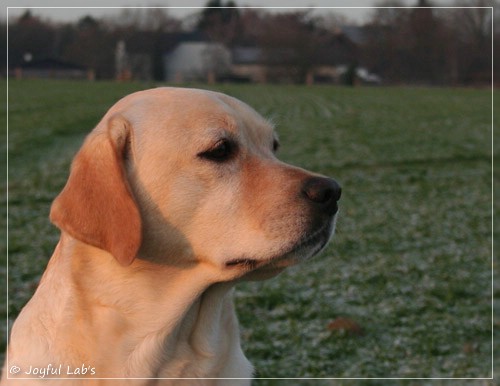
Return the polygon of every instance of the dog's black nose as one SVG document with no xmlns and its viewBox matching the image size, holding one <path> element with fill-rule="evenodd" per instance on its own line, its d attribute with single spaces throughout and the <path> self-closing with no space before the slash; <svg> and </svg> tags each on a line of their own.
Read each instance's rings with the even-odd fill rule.
<svg viewBox="0 0 500 386">
<path fill-rule="evenodd" d="M 340 198 L 341 194 L 341 188 L 339 184 L 334 180 L 329 178 L 319 177 L 313 177 L 305 181 L 302 191 L 309 200 L 315 203 L 323 205 L 327 207 L 334 206 Z"/>
</svg>

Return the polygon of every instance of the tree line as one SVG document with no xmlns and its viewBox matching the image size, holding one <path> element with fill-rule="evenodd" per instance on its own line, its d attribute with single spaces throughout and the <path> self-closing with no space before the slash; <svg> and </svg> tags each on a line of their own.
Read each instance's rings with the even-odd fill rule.
<svg viewBox="0 0 500 386">
<path fill-rule="evenodd" d="M 346 18 L 332 12 L 315 12 L 308 10 L 274 13 L 261 9 L 237 8 L 233 1 L 211 0 L 199 12 L 183 19 L 176 18 L 166 9 L 124 9 L 114 17 L 100 18 L 86 16 L 73 23 L 57 22 L 40 18 L 28 10 L 24 14 L 1 29 L 8 37 L 9 69 L 31 60 L 51 57 L 78 64 L 93 70 L 99 79 L 114 78 L 116 74 L 115 51 L 119 41 L 126 42 L 128 50 L 148 56 L 151 62 L 151 78 L 164 80 L 163 57 L 167 40 L 187 31 L 197 31 L 208 40 L 222 43 L 227 47 L 257 47 L 261 54 L 260 61 L 268 67 L 273 81 L 272 71 L 288 72 L 288 79 L 297 83 L 305 83 L 312 69 L 324 65 L 348 65 L 351 69 L 363 68 L 380 76 L 385 83 L 437 84 L 443 85 L 487 84 L 491 82 L 492 60 L 492 41 L 498 46 L 500 39 L 492 39 L 492 18 L 499 18 L 489 7 L 492 3 L 486 0 L 457 0 L 456 9 L 435 9 L 428 0 L 418 0 L 414 8 L 402 8 L 402 2 L 392 0 L 377 4 L 384 8 L 374 8 L 364 24 L 353 27 Z M 2 72 L 6 74 L 6 56 L 0 62 L 4 67 Z M 6 55 L 7 47 L 0 50 L 0 55 Z M 495 60 L 495 70 L 498 70 L 500 60 Z M 8 44 L 6 35 L 0 44 Z"/>
</svg>

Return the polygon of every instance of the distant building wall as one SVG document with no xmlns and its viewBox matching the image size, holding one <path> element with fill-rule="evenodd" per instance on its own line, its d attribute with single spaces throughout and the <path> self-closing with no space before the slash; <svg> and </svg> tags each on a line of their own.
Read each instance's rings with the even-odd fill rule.
<svg viewBox="0 0 500 386">
<path fill-rule="evenodd" d="M 199 42 L 185 42 L 180 44 L 172 51 L 164 56 L 165 80 L 169 82 L 174 82 L 205 81 L 218 75 L 224 74 L 229 71 L 231 60 L 230 52 L 221 44 L 217 43 Z"/>
<path fill-rule="evenodd" d="M 231 67 L 231 73 L 240 77 L 248 78 L 251 82 L 258 83 L 266 83 L 267 79 L 267 66 L 260 64 L 233 64 Z"/>
</svg>

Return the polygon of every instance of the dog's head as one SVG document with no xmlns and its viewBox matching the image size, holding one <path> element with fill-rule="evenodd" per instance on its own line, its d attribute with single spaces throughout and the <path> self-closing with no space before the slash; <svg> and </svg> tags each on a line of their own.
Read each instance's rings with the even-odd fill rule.
<svg viewBox="0 0 500 386">
<path fill-rule="evenodd" d="M 275 155 L 279 142 L 272 125 L 243 102 L 219 93 L 191 89 L 159 88 L 129 95 L 112 107 L 89 136 L 74 160 L 67 184 L 52 206 L 51 219 L 59 228 L 79 240 L 110 252 L 123 265 L 131 264 L 135 258 L 150 260 L 160 264 L 184 265 L 205 264 L 226 278 L 272 276 L 287 266 L 318 253 L 327 243 L 333 232 L 341 189 L 334 180 L 280 162 Z"/>
</svg>

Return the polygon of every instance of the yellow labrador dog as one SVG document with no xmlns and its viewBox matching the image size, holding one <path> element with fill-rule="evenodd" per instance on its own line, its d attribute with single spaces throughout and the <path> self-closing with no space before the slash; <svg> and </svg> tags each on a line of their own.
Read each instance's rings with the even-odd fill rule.
<svg viewBox="0 0 500 386">
<path fill-rule="evenodd" d="M 20 314 L 12 329 L 2 384 L 25 385 L 37 384 L 48 385 L 169 385 L 183 382 L 180 378 L 191 378 L 182 385 L 249 385 L 253 369 L 241 350 L 238 324 L 233 305 L 232 288 L 236 281 L 272 277 L 287 267 L 315 255 L 325 246 L 333 232 L 341 189 L 334 180 L 282 163 L 274 156 L 278 143 L 272 125 L 241 101 L 219 93 L 192 89 L 158 88 L 129 95 L 114 105 L 87 138 L 74 160 L 67 184 L 52 205 L 50 219 L 61 231 L 61 237 L 35 294 Z"/>
</svg>

